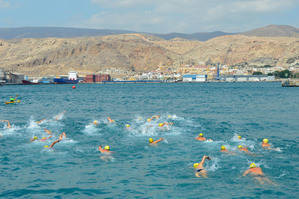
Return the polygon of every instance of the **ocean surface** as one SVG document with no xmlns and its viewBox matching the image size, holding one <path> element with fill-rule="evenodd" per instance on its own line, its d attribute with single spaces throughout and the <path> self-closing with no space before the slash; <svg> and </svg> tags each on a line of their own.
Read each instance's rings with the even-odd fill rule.
<svg viewBox="0 0 299 199">
<path fill-rule="evenodd" d="M 0 120 L 9 120 L 13 127 L 7 130 L 5 122 L 0 122 L 0 198 L 151 198 L 298 198 L 298 177 L 299 159 L 298 150 L 299 116 L 299 88 L 282 88 L 280 83 L 187 83 L 185 84 L 79 84 L 74 90 L 71 85 L 50 85 L 6 86 L 0 87 Z M 242 177 L 243 172 L 248 169 L 251 162 L 255 162 L 273 183 L 260 183 L 251 176 Z M 193 164 L 200 161 L 203 155 L 209 155 L 211 160 L 206 162 L 204 166 L 208 173 L 208 178 L 197 178 L 194 174 Z M 62 132 L 68 136 L 51 149 L 43 147 L 57 139 Z M 39 139 L 48 135 L 44 130 L 46 128 L 53 132 L 53 137 L 46 141 L 29 141 L 36 135 Z M 113 154 L 109 156 L 101 154 L 98 150 L 99 145 L 109 145 Z M 19 95 L 21 103 L 7 105 L 3 104 L 10 96 Z M 274 150 L 265 150 L 261 148 L 262 138 L 268 138 Z M 204 137 L 213 139 L 213 142 L 201 142 L 194 139 L 199 133 L 203 133 Z M 161 137 L 165 140 L 154 146 L 149 146 L 148 140 L 151 136 L 155 140 Z M 246 146 L 254 154 L 250 155 L 238 151 L 237 145 Z M 236 155 L 223 154 L 219 151 L 222 144 Z M 160 118 L 147 123 L 147 119 L 155 115 L 160 115 Z M 172 122 L 173 125 L 158 127 L 161 122 Z M 116 123 L 110 123 L 106 120 L 109 115 Z M 46 119 L 39 124 L 34 121 Z M 94 120 L 98 121 L 98 126 L 93 125 Z M 237 135 L 242 135 L 242 140 L 238 140 Z M 130 124 L 129 129 L 124 126 Z"/>
</svg>

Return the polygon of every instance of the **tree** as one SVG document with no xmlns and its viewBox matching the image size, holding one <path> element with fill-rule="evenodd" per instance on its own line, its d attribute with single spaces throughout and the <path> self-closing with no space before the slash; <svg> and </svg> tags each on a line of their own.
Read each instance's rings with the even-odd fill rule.
<svg viewBox="0 0 299 199">
<path fill-rule="evenodd" d="M 263 73 L 258 71 L 257 72 L 253 72 L 253 75 L 263 75 Z"/>
</svg>

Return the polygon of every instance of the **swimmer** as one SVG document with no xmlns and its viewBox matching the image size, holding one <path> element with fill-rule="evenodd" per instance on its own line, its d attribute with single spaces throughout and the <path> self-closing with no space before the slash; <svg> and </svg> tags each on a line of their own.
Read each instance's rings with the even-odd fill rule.
<svg viewBox="0 0 299 199">
<path fill-rule="evenodd" d="M 93 123 L 96 127 L 98 124 L 99 124 L 97 120 L 94 120 Z"/>
<path fill-rule="evenodd" d="M 110 146 L 107 145 L 103 148 L 102 148 L 101 144 L 98 148 L 98 150 L 102 153 L 106 154 L 110 154 L 114 152 L 110 151 Z"/>
<path fill-rule="evenodd" d="M 149 118 L 148 117 L 147 122 L 151 122 L 152 120 L 153 119 Z"/>
<path fill-rule="evenodd" d="M 52 147 L 63 139 L 63 137 L 66 138 L 66 136 L 65 132 L 64 132 L 60 134 L 59 139 L 55 140 L 49 147 L 50 148 L 54 148 Z M 45 147 L 48 148 L 47 144 Z"/>
<path fill-rule="evenodd" d="M 260 184 L 264 184 L 266 182 L 270 184 L 274 184 L 273 182 L 266 177 L 265 176 L 261 168 L 256 166 L 255 163 L 251 163 L 250 166 L 250 168 L 243 173 L 243 176 L 245 176 L 249 174 L 250 174 L 257 180 L 258 180 Z"/>
<path fill-rule="evenodd" d="M 7 122 L 7 128 L 11 128 L 11 124 L 10 124 L 9 120 L 0 120 L 2 122 Z"/>
<path fill-rule="evenodd" d="M 206 179 L 207 175 L 207 171 L 204 168 L 203 164 L 204 164 L 206 159 L 209 160 L 211 160 L 209 156 L 206 156 L 204 155 L 200 163 L 194 163 L 193 166 L 195 170 L 196 168 L 195 172 L 195 176 L 198 177 L 205 177 Z"/>
<path fill-rule="evenodd" d="M 239 135 L 237 136 L 239 140 L 242 140 L 242 137 Z"/>
<path fill-rule="evenodd" d="M 155 141 L 154 142 L 153 138 L 149 138 L 149 144 L 151 145 L 155 145 L 159 142 L 165 139 L 162 138 L 159 139 Z"/>
<path fill-rule="evenodd" d="M 243 151 L 248 154 L 252 154 L 248 149 L 247 147 L 243 147 L 242 145 L 239 145 L 238 148 L 240 151 Z"/>
<path fill-rule="evenodd" d="M 194 139 L 201 141 L 206 141 L 206 139 L 207 138 L 203 137 L 203 133 L 201 133 L 198 135 L 199 136 Z"/>
<path fill-rule="evenodd" d="M 131 125 L 130 124 L 126 124 L 125 127 L 128 129 L 130 129 Z"/>
<path fill-rule="evenodd" d="M 45 141 L 51 138 L 52 136 L 52 132 L 46 129 L 44 129 L 45 132 L 49 134 L 49 136 L 47 137 L 43 137 L 38 141 Z M 37 136 L 33 136 L 35 137 L 31 138 L 30 142 L 31 140 L 31 142 L 39 140 L 38 139 L 38 137 Z"/>
<path fill-rule="evenodd" d="M 116 122 L 109 117 L 107 117 L 108 122 L 111 123 L 113 123 Z"/>
<path fill-rule="evenodd" d="M 267 139 L 263 139 L 262 143 L 262 147 L 265 149 L 271 150 L 272 149 L 270 144 L 268 142 L 270 141 Z"/>
<path fill-rule="evenodd" d="M 220 152 L 222 152 L 227 153 L 232 155 L 236 155 L 237 154 L 231 151 L 228 151 L 224 145 L 222 145 L 221 148 Z"/>
</svg>

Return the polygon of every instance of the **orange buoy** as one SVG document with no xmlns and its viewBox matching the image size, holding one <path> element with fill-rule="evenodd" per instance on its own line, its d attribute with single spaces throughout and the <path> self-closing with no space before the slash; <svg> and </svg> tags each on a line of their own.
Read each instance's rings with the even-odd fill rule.
<svg viewBox="0 0 299 199">
<path fill-rule="evenodd" d="M 76 89 L 76 86 L 74 85 L 73 84 L 72 89 Z"/>
</svg>

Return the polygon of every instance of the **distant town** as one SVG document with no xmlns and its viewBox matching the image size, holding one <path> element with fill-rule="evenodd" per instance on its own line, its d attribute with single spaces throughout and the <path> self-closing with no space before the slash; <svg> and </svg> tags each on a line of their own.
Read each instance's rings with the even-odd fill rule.
<svg viewBox="0 0 299 199">
<path fill-rule="evenodd" d="M 299 64 L 297 63 L 288 69 L 281 67 L 274 67 L 267 65 L 263 67 L 254 68 L 250 67 L 230 66 L 216 64 L 204 65 L 206 64 L 190 65 L 185 65 L 182 67 L 175 68 L 162 65 L 157 67 L 157 69 L 153 71 L 147 72 L 123 71 L 116 68 L 111 68 L 100 71 L 93 74 L 88 74 L 83 76 L 74 71 L 70 71 L 69 74 L 61 75 L 58 77 L 51 76 L 43 77 L 29 77 L 23 74 L 15 73 L 2 69 L 0 69 L 0 84 L 60 84 L 95 83 L 140 82 L 208 82 L 212 81 L 233 82 L 244 82 L 248 81 L 252 82 L 267 81 L 279 81 L 283 78 L 299 78 Z"/>
</svg>

